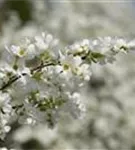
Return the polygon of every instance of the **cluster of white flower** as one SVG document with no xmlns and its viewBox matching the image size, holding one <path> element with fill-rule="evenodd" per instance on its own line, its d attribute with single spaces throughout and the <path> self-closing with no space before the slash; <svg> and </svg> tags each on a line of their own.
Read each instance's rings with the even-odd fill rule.
<svg viewBox="0 0 135 150">
<path fill-rule="evenodd" d="M 10 131 L 10 126 L 7 125 L 8 121 L 10 120 L 12 107 L 10 103 L 10 98 L 8 93 L 4 93 L 0 92 L 0 112 L 1 110 L 0 117 L 0 123 L 1 121 L 0 126 L 0 136 L 2 140 L 5 136 L 5 132 L 6 133 Z"/>
<path fill-rule="evenodd" d="M 10 128 L 8 124 L 12 118 L 16 116 L 20 122 L 29 124 L 33 124 L 42 122 L 46 122 L 49 126 L 49 127 L 53 127 L 58 120 L 61 113 L 66 111 L 76 118 L 81 117 L 83 113 L 84 115 L 85 109 L 84 105 L 80 102 L 80 98 L 79 89 L 83 86 L 85 82 L 90 80 L 91 72 L 91 64 L 96 63 L 105 64 L 114 60 L 116 54 L 120 52 L 127 53 L 130 49 L 134 49 L 135 45 L 134 42 L 128 42 L 122 39 L 108 37 L 104 38 L 99 38 L 95 40 L 91 40 L 85 39 L 63 49 L 59 48 L 58 40 L 53 38 L 52 34 L 42 33 L 42 35 L 36 36 L 33 38 L 26 38 L 24 42 L 17 45 L 5 46 L 5 51 L 3 51 L 1 55 L 0 76 L 0 122 L 1 120 L 0 129 L 0 136 L 4 138 L 4 133 L 8 132 Z"/>
</svg>

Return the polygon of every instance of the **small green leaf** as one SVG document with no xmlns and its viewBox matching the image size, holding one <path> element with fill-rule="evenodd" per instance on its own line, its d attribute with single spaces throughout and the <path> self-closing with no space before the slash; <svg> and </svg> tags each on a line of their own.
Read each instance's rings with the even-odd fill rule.
<svg viewBox="0 0 135 150">
<path fill-rule="evenodd" d="M 49 50 L 46 51 L 40 55 L 41 60 L 43 61 L 47 61 L 51 59 L 51 56 Z"/>
<path fill-rule="evenodd" d="M 99 59 L 104 57 L 104 55 L 100 53 L 96 52 L 91 52 L 91 56 L 96 59 Z"/>
<path fill-rule="evenodd" d="M 36 72 L 33 74 L 33 78 L 37 80 L 38 81 L 40 81 L 42 77 L 42 72 Z"/>
<path fill-rule="evenodd" d="M 125 46 L 122 46 L 119 48 L 123 50 L 126 51 L 129 49 Z"/>
<path fill-rule="evenodd" d="M 58 98 L 54 99 L 55 98 L 51 97 L 47 99 L 46 98 L 43 100 L 38 104 L 38 109 L 39 107 L 40 111 L 45 111 L 49 109 L 55 109 L 56 107 L 60 107 L 65 101 L 62 99 Z"/>
</svg>

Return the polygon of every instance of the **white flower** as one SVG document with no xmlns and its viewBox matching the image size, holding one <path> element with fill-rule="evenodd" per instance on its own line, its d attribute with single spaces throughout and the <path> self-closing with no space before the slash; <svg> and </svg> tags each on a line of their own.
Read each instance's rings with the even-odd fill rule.
<svg viewBox="0 0 135 150">
<path fill-rule="evenodd" d="M 75 54 L 80 53 L 84 53 L 82 52 L 86 53 L 91 49 L 90 45 L 90 41 L 87 39 L 82 40 L 81 42 L 77 42 L 70 46 L 66 48 L 66 52 L 68 53 Z"/>
<path fill-rule="evenodd" d="M 122 51 L 121 47 L 123 47 L 127 48 L 128 45 L 127 44 L 125 40 L 123 39 L 117 39 L 115 44 L 114 47 L 115 50 L 118 51 L 121 49 Z M 123 51 L 124 53 L 124 50 Z"/>
<path fill-rule="evenodd" d="M 81 58 L 78 56 L 74 57 L 71 55 L 67 56 L 69 55 L 65 56 L 63 55 L 60 59 L 61 63 L 63 67 L 63 70 L 66 70 L 71 69 L 71 71 L 76 72 L 76 71 L 81 64 L 82 62 Z"/>
<path fill-rule="evenodd" d="M 10 97 L 8 93 L 4 93 L 0 92 L 0 109 L 2 109 L 4 113 L 10 113 L 11 109 L 10 101 Z"/>
<path fill-rule="evenodd" d="M 8 125 L 7 125 L 10 119 L 11 115 L 12 108 L 10 100 L 11 100 L 9 95 L 8 93 L 4 93 L 0 92 L 0 123 L 1 121 L 0 126 L 0 138 L 4 139 L 3 138 L 5 137 L 5 133 L 9 132 L 10 128 Z"/>
<path fill-rule="evenodd" d="M 10 53 L 16 56 L 20 57 L 24 57 L 26 54 L 26 50 L 21 48 L 22 47 L 18 46 L 12 45 L 9 49 L 6 45 L 6 50 Z"/>
<path fill-rule="evenodd" d="M 86 46 L 90 45 L 90 41 L 88 39 L 84 39 L 80 44 L 82 46 Z"/>
<path fill-rule="evenodd" d="M 26 57 L 29 59 L 33 59 L 36 55 L 37 57 L 38 51 L 35 46 L 34 44 L 29 44 L 31 45 L 28 45 L 27 49 L 27 53 Z"/>
<path fill-rule="evenodd" d="M 127 47 L 131 50 L 129 51 L 133 51 L 134 53 L 135 49 L 135 40 L 130 41 L 127 45 Z"/>
<path fill-rule="evenodd" d="M 45 33 L 42 33 L 43 37 L 44 37 L 46 42 L 48 43 L 52 42 L 53 38 L 54 37 L 50 34 L 45 35 Z"/>
<path fill-rule="evenodd" d="M 38 48 L 42 51 L 47 49 L 48 47 L 48 43 L 45 43 L 43 38 L 40 36 L 36 36 L 35 39 L 35 44 L 37 47 Z"/>
<path fill-rule="evenodd" d="M 78 69 L 77 73 L 79 74 L 77 75 L 81 75 L 84 79 L 85 81 L 89 81 L 90 79 L 90 77 L 92 73 L 91 74 L 90 66 L 87 64 L 82 64 Z"/>
<path fill-rule="evenodd" d="M 68 107 L 64 109 L 66 109 L 70 112 L 73 117 L 78 118 L 82 118 L 82 117 L 84 114 L 86 110 L 84 105 L 82 103 L 80 99 L 81 97 L 79 93 L 76 92 L 72 94 L 71 93 L 67 93 L 68 97 L 69 97 L 69 101 L 68 101 L 66 106 L 64 107 Z"/>
</svg>

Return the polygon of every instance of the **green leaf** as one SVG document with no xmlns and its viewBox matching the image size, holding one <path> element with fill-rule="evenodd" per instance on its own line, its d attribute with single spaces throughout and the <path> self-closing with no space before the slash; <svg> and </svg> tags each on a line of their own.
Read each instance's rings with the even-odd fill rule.
<svg viewBox="0 0 135 150">
<path fill-rule="evenodd" d="M 128 51 L 128 48 L 125 46 L 122 46 L 119 48 L 125 51 Z"/>
<path fill-rule="evenodd" d="M 41 54 L 40 57 L 42 61 L 47 61 L 51 59 L 51 56 L 49 50 L 47 50 Z"/>
<path fill-rule="evenodd" d="M 40 72 L 36 72 L 33 74 L 33 78 L 37 80 L 38 81 L 40 81 L 42 78 L 42 74 L 44 73 Z"/>
<path fill-rule="evenodd" d="M 104 58 L 105 56 L 102 54 L 98 52 L 91 52 L 91 56 L 96 59 Z"/>
<path fill-rule="evenodd" d="M 60 98 L 55 98 L 51 97 L 47 99 L 46 98 L 43 100 L 38 104 L 38 109 L 39 107 L 40 111 L 45 111 L 49 109 L 56 109 L 54 108 L 59 107 L 64 103 L 66 102 L 64 100 Z"/>
</svg>

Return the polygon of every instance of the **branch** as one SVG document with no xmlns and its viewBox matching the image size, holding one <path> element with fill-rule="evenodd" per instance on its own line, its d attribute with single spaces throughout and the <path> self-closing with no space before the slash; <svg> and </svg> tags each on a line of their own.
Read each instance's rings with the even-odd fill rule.
<svg viewBox="0 0 135 150">
<path fill-rule="evenodd" d="M 9 81 L 7 83 L 3 84 L 3 85 L 0 89 L 0 90 L 4 90 L 15 82 L 23 76 L 25 76 L 28 74 L 24 73 L 20 74 L 22 75 L 16 76 L 14 74 L 13 78 L 12 76 L 10 80 L 9 78 Z M 31 68 L 31 73 L 33 73 L 35 71 L 41 70 L 43 68 L 53 65 L 54 65 L 56 64 L 52 62 L 50 63 L 42 64 L 32 69 Z"/>
</svg>

